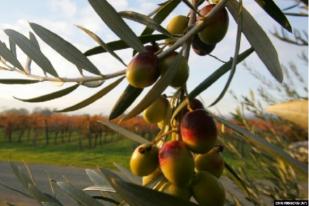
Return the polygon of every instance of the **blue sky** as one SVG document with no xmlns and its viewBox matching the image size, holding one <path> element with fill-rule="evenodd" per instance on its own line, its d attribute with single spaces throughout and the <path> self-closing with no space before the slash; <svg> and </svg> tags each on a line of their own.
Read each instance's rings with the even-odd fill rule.
<svg viewBox="0 0 309 206">
<path fill-rule="evenodd" d="M 75 25 L 80 25 L 90 29 L 98 34 L 103 40 L 108 41 L 118 39 L 104 24 L 97 16 L 93 10 L 85 0 L 43 0 L 45 1 L 31 0 L 24 1 L 16 0 L 3 0 L 1 7 L 0 20 L 0 25 L 1 29 L 12 28 L 25 34 L 29 32 L 28 22 L 36 22 L 50 29 L 71 42 L 83 51 L 84 51 L 96 45 L 93 41 L 75 27 Z M 37 107 L 62 108 L 73 104 L 94 93 L 99 89 L 81 88 L 64 98 L 44 103 L 34 104 L 22 103 L 12 98 L 14 96 L 25 98 L 36 96 L 60 89 L 60 86 L 50 83 L 42 83 L 42 84 L 26 86 L 12 86 L 0 85 L 0 110 L 15 107 L 24 107 L 30 109 Z M 221 63 L 210 57 L 201 57 L 197 56 L 192 53 L 190 60 L 190 77 L 188 83 L 188 88 L 190 92 L 196 85 L 219 67 Z M 239 95 L 248 93 L 250 89 L 256 89 L 260 83 L 253 78 L 240 65 L 232 82 L 230 89 Z M 108 114 L 121 91 L 126 86 L 125 82 L 115 90 L 94 104 L 74 113 L 99 113 Z M 43 52 L 52 62 L 62 76 L 73 77 L 78 76 L 78 73 L 72 64 L 66 61 L 45 44 L 40 41 Z M 236 27 L 232 19 L 231 19 L 228 33 L 224 40 L 218 44 L 213 54 L 227 61 L 233 55 L 235 43 Z M 155 8 L 155 4 L 162 2 L 157 0 L 150 1 L 144 0 L 114 0 L 110 3 L 118 10 L 136 10 L 140 12 L 146 13 Z M 297 62 L 297 55 L 302 51 L 307 52 L 307 48 L 301 48 L 281 42 L 269 35 L 278 51 L 279 57 L 282 64 L 286 64 L 292 61 Z M 267 31 L 272 31 L 275 27 L 279 28 L 278 24 L 265 14 L 263 10 L 258 7 L 253 0 L 246 0 L 244 5 L 263 27 Z M 109 55 L 98 55 L 90 58 L 98 67 L 104 73 L 109 73 L 123 69 L 121 65 Z M 206 105 L 210 104 L 217 96 L 224 86 L 227 76 L 223 77 L 200 96 Z M 219 111 L 224 114 L 231 112 L 236 106 L 232 98 L 227 94 L 221 102 L 214 107 L 212 111 Z M 272 80 L 275 81 L 255 54 L 246 60 L 247 64 L 253 67 Z M 308 26 L 308 22 L 302 18 L 289 18 L 293 27 L 307 30 Z M 185 15 L 187 12 L 187 7 L 181 4 L 171 15 L 181 14 Z M 127 62 L 130 60 L 130 50 L 125 50 L 117 53 Z M 23 77 L 16 74 L 0 71 L 1 78 Z M 138 33 L 144 28 L 136 23 L 129 22 L 130 26 Z M 248 44 L 243 36 L 241 50 L 248 48 Z M 278 1 L 282 8 L 292 4 L 287 1 Z M 0 40 L 7 41 L 5 34 L 0 31 Z M 20 51 L 19 56 L 21 62 L 25 62 L 25 58 Z M 41 75 L 41 71 L 34 66 L 33 72 Z M 173 89 L 168 89 L 167 93 L 173 92 Z M 303 73 L 307 82 L 307 73 Z"/>
</svg>

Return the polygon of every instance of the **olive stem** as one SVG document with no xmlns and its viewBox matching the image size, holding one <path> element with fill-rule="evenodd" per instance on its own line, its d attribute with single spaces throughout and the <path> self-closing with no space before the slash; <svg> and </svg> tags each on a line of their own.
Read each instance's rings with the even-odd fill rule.
<svg viewBox="0 0 309 206">
<path fill-rule="evenodd" d="M 53 82 L 60 82 L 58 81 L 65 82 L 73 82 L 82 83 L 109 79 L 124 75 L 125 75 L 126 70 L 125 69 L 120 71 L 105 75 L 95 76 L 85 76 L 73 78 L 59 77 L 52 77 L 36 75 L 27 73 L 23 71 L 9 65 L 5 62 L 6 61 L 1 60 L 5 67 L 2 67 L 1 65 L 0 69 L 4 69 L 3 70 L 16 72 L 27 76 L 28 77 L 32 79 L 41 81 L 42 82 L 46 81 Z"/>
<path fill-rule="evenodd" d="M 155 139 L 154 139 L 152 143 L 155 144 L 158 142 L 164 137 L 170 134 L 179 132 L 179 130 L 177 129 L 173 129 L 171 130 L 166 132 L 160 135 Z"/>
</svg>

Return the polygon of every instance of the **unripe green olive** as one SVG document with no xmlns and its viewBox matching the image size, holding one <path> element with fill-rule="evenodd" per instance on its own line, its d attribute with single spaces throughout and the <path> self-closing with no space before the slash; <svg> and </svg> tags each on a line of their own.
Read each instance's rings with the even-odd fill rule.
<svg viewBox="0 0 309 206">
<path fill-rule="evenodd" d="M 173 79 L 170 84 L 171 87 L 177 88 L 183 86 L 186 82 L 188 78 L 189 74 L 189 68 L 188 63 L 185 57 L 181 56 L 179 60 L 180 61 L 178 65 L 177 71 L 174 78 Z M 161 75 L 165 74 L 166 71 L 170 68 L 171 68 L 175 61 L 178 57 L 178 53 L 174 52 L 168 56 L 159 61 L 159 70 Z"/>
<path fill-rule="evenodd" d="M 188 201 L 190 199 L 191 195 L 189 188 L 185 187 L 180 187 L 173 184 L 168 184 L 164 189 L 163 191 L 166 193 L 171 195 Z"/>
<path fill-rule="evenodd" d="M 165 96 L 161 96 L 156 100 L 147 108 L 145 110 L 143 114 L 144 119 L 149 123 L 156 123 L 161 121 L 165 119 L 167 113 L 169 108 L 169 103 Z"/>
<path fill-rule="evenodd" d="M 153 84 L 157 79 L 159 75 L 158 64 L 158 59 L 156 55 L 152 52 L 146 51 L 147 52 L 140 53 L 135 56 L 128 65 L 127 69 L 126 74 L 127 79 L 130 85 L 137 88 L 144 88 Z"/>
<path fill-rule="evenodd" d="M 223 147 L 221 146 L 216 146 L 211 149 L 211 150 L 204 154 L 199 154 L 195 156 L 195 166 L 198 171 L 207 171 L 209 172 L 218 178 L 222 175 L 224 168 L 224 161 L 220 153 L 223 149 Z"/>
<path fill-rule="evenodd" d="M 194 161 L 191 153 L 187 149 L 183 142 L 179 141 L 170 141 L 165 143 L 162 147 L 159 152 L 159 162 L 161 170 L 166 179 L 170 182 L 180 187 L 184 187 L 189 185 L 193 176 L 194 172 Z"/>
<path fill-rule="evenodd" d="M 224 206 L 225 200 L 225 193 L 223 185 L 218 180 L 215 176 L 208 172 L 204 171 L 197 173 L 193 182 L 192 185 L 193 196 L 199 204 L 201 206 Z"/>
<path fill-rule="evenodd" d="M 216 125 L 212 117 L 210 117 L 208 113 L 203 109 L 199 109 L 191 111 L 185 114 L 181 121 L 181 127 L 180 127 L 182 139 L 188 148 L 195 153 L 205 153 L 209 151 L 215 144 L 217 140 L 217 130 Z"/>
<path fill-rule="evenodd" d="M 158 149 L 155 145 L 151 144 L 142 144 L 135 149 L 131 157 L 130 162 L 130 166 L 131 172 L 135 175 L 140 176 L 144 176 L 148 175 L 154 171 L 158 166 Z"/>
<path fill-rule="evenodd" d="M 227 11 L 225 8 L 224 8 L 219 11 L 211 18 L 210 17 L 209 21 L 205 27 L 202 31 L 198 33 L 198 37 L 199 36 L 201 41 L 209 45 L 213 45 L 217 43 L 222 40 L 227 32 L 229 23 L 229 19 Z M 215 6 L 215 4 L 209 4 L 201 9 L 199 13 L 203 16 L 206 16 Z M 199 17 L 198 20 L 201 20 L 201 17 Z"/>
<path fill-rule="evenodd" d="M 188 25 L 189 19 L 188 17 L 181 15 L 177 15 L 179 16 L 174 16 L 169 22 L 167 26 L 167 31 L 172 34 L 175 35 L 180 35 L 184 34 L 187 29 Z M 167 44 L 171 44 L 175 42 L 171 39 L 167 39 L 166 42 Z"/>
</svg>

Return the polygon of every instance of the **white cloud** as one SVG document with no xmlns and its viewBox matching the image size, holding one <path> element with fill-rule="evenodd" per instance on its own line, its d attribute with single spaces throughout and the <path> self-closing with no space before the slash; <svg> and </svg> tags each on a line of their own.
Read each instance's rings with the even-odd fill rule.
<svg viewBox="0 0 309 206">
<path fill-rule="evenodd" d="M 50 0 L 50 4 L 53 11 L 56 11 L 69 17 L 73 17 L 76 13 L 77 11 L 77 7 L 74 1 L 72 0 Z"/>
</svg>

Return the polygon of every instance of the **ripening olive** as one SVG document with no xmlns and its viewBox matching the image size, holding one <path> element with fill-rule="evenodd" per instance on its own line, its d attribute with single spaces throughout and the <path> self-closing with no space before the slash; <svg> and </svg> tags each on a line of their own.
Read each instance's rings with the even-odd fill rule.
<svg viewBox="0 0 309 206">
<path fill-rule="evenodd" d="M 144 176 L 148 175 L 154 171 L 158 166 L 158 149 L 155 145 L 151 144 L 142 144 L 135 149 L 131 157 L 130 162 L 130 166 L 131 172 L 135 175 L 140 176 Z"/>
<path fill-rule="evenodd" d="M 227 11 L 224 7 L 214 15 L 209 21 L 205 27 L 202 31 L 198 33 L 198 37 L 199 36 L 201 41 L 208 45 L 213 45 L 217 43 L 222 40 L 227 32 L 229 23 L 229 19 Z M 215 4 L 209 4 L 204 7 L 200 10 L 200 14 L 205 17 L 215 6 Z M 202 18 L 201 16 L 197 19 L 201 20 Z"/>
</svg>

